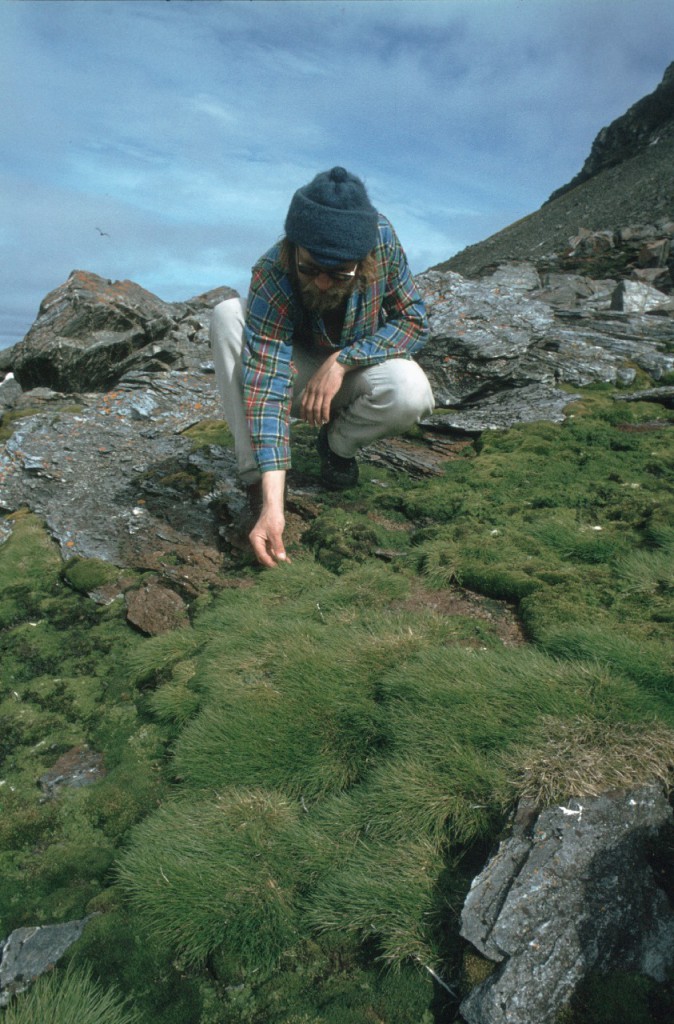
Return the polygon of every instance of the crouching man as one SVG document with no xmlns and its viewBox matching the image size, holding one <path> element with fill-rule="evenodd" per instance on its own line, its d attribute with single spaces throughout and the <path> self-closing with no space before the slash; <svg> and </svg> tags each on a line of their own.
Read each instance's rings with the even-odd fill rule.
<svg viewBox="0 0 674 1024">
<path fill-rule="evenodd" d="M 224 414 L 234 437 L 239 473 L 257 520 L 248 537 L 259 563 L 270 568 L 287 558 L 283 541 L 285 477 L 290 464 L 289 427 L 291 417 L 300 418 L 319 429 L 316 443 L 324 487 L 337 491 L 358 484 L 357 450 L 381 437 L 400 434 L 433 410 L 433 395 L 426 375 L 411 357 L 425 345 L 428 332 L 425 309 L 410 272 L 407 259 L 390 222 L 373 208 L 362 181 L 339 166 L 320 174 L 293 195 L 285 223 L 285 238 L 265 253 L 255 265 L 246 306 L 237 297 L 216 305 L 211 322 L 211 345 Z"/>
</svg>

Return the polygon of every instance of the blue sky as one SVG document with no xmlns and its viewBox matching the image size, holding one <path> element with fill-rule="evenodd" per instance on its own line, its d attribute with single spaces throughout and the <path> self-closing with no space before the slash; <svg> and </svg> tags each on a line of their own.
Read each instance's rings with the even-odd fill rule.
<svg viewBox="0 0 674 1024">
<path fill-rule="evenodd" d="M 41 299 L 74 269 L 88 270 L 110 279 L 130 278 L 166 300 L 179 300 L 224 284 L 246 291 L 251 263 L 280 236 L 291 194 L 320 171 L 340 163 L 365 179 L 373 203 L 393 221 L 417 273 L 537 209 L 550 193 L 578 172 L 598 131 L 657 86 L 674 55 L 674 4 L 667 0 L 233 0 L 0 0 L 0 348 L 20 340 L 34 319 Z"/>
</svg>

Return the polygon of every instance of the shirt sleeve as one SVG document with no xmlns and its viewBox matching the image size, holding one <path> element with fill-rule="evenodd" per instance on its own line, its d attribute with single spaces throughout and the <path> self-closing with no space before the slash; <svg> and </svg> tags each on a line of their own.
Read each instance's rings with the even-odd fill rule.
<svg viewBox="0 0 674 1024">
<path fill-rule="evenodd" d="M 382 292 L 380 318 L 381 325 L 376 332 L 343 348 L 336 360 L 348 366 L 364 366 L 377 364 L 391 358 L 410 358 L 426 344 L 429 334 L 428 324 L 425 306 L 412 276 L 405 253 L 390 222 L 381 217 L 382 277 L 378 285 Z"/>
<path fill-rule="evenodd" d="M 243 384 L 245 408 L 254 453 L 261 472 L 290 468 L 289 422 L 292 397 L 292 344 L 293 338 L 292 291 L 286 276 L 264 264 L 254 266 L 247 306 L 243 360 Z"/>
</svg>

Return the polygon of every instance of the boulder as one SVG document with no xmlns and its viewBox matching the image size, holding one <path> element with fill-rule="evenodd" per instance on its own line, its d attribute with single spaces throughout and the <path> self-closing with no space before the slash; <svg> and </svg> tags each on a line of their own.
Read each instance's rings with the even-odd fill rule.
<svg viewBox="0 0 674 1024">
<path fill-rule="evenodd" d="M 669 258 L 671 247 L 671 242 L 669 238 L 660 238 L 655 240 L 646 242 L 639 251 L 637 259 L 639 267 L 644 268 L 664 268 L 667 264 Z"/>
<path fill-rule="evenodd" d="M 542 811 L 530 827 L 526 812 L 471 887 L 462 912 L 460 933 L 485 957 L 498 965 L 486 980 L 474 988 L 460 1006 L 466 1024 L 552 1024 L 582 978 L 590 971 L 627 971 L 645 974 L 663 982 L 674 964 L 674 912 L 650 862 L 654 847 L 672 834 L 672 810 L 660 786 L 652 785 L 626 792 L 578 800 Z"/>
<path fill-rule="evenodd" d="M 649 267 L 645 268 L 637 267 L 632 270 L 630 278 L 632 280 L 644 283 L 663 292 L 668 291 L 671 286 L 671 274 L 668 267 Z"/>
<path fill-rule="evenodd" d="M 604 253 L 615 247 L 615 237 L 613 232 L 608 230 L 592 231 L 582 228 L 579 234 L 569 239 L 569 251 L 568 255 L 591 255 L 599 253 Z"/>
<path fill-rule="evenodd" d="M 24 389 L 43 386 L 62 391 L 104 390 L 114 386 L 130 369 L 156 370 L 194 368 L 207 354 L 207 329 L 210 310 L 219 300 L 236 294 L 232 289 L 220 288 L 182 303 L 167 303 L 131 281 L 111 281 L 84 271 L 73 271 L 66 282 L 47 295 L 40 306 L 37 319 L 24 339 L 13 348 L 11 365 L 16 378 Z"/>
<path fill-rule="evenodd" d="M 65 788 L 80 788 L 94 784 L 106 776 L 106 772 L 103 762 L 103 756 L 98 752 L 90 749 L 86 743 L 72 748 L 58 758 L 54 765 L 39 777 L 39 785 L 45 797 L 51 798 L 57 795 Z"/>
<path fill-rule="evenodd" d="M 153 636 L 188 626 L 189 620 L 186 604 L 176 592 L 155 582 L 148 583 L 137 590 L 131 590 L 126 594 L 127 620 L 147 635 Z"/>
</svg>

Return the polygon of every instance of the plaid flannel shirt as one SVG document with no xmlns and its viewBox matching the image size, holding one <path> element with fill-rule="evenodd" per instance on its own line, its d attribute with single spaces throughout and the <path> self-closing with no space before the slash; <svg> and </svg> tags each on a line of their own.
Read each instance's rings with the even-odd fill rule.
<svg viewBox="0 0 674 1024">
<path fill-rule="evenodd" d="M 280 264 L 280 243 L 274 246 L 254 265 L 247 305 L 243 367 L 244 400 L 254 454 L 261 472 L 290 468 L 289 426 L 294 370 L 292 362 L 293 343 L 300 338 L 312 337 L 316 348 L 326 350 L 326 357 L 339 348 L 338 361 L 348 366 L 365 367 L 392 358 L 410 358 L 427 342 L 428 330 L 425 308 L 410 271 L 405 254 L 390 222 L 380 214 L 377 245 L 374 250 L 376 273 L 374 281 L 363 290 L 355 289 L 348 299 L 342 333 L 337 346 L 329 339 L 321 316 L 304 309 L 290 277 Z"/>
</svg>

